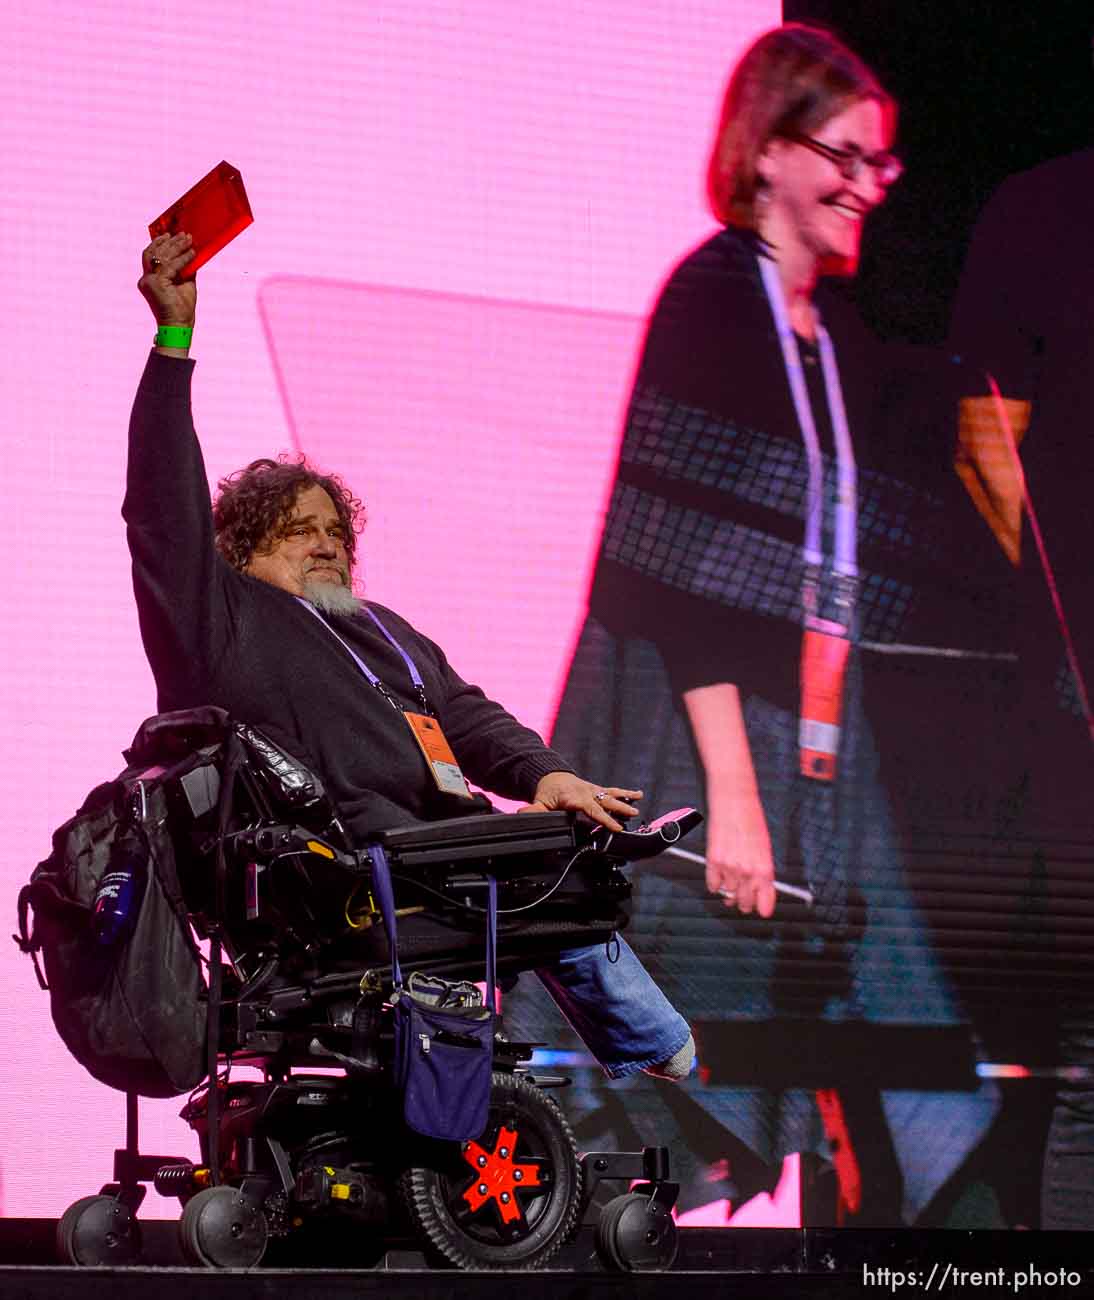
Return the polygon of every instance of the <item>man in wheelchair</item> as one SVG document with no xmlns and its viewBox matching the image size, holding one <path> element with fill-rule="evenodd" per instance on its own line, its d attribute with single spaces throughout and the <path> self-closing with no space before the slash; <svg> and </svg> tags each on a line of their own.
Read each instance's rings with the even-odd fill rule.
<svg viewBox="0 0 1094 1300">
<path fill-rule="evenodd" d="M 251 724 L 320 776 L 351 837 L 363 844 L 375 831 L 484 809 L 463 779 L 535 809 L 578 812 L 613 830 L 622 829 L 614 814 L 630 817 L 641 792 L 595 785 L 575 775 L 563 758 L 451 668 L 441 649 L 392 611 L 357 599 L 350 586 L 362 509 L 342 483 L 300 464 L 261 460 L 223 481 L 213 508 L 190 410 L 192 363 L 188 356 L 196 305 L 196 280 L 178 277 L 193 256 L 187 234 L 159 236 L 144 250 L 139 288 L 157 318 L 157 341 L 140 382 L 131 418 L 127 489 L 124 506 L 142 636 L 156 682 L 160 712 L 212 704 Z M 689 1030 L 621 938 L 610 956 L 603 944 L 565 952 L 539 976 L 611 1078 L 646 1070 L 672 1079 L 686 1076 L 695 1053 Z"/>
<path fill-rule="evenodd" d="M 347 846 L 369 846 L 375 893 L 378 846 L 385 845 L 395 866 L 415 863 L 416 829 L 471 814 L 468 827 L 493 810 L 467 783 L 525 802 L 525 812 L 586 817 L 604 838 L 620 835 L 642 792 L 586 782 L 535 734 L 453 671 L 441 649 L 394 612 L 354 596 L 351 585 L 362 507 L 340 480 L 297 462 L 259 460 L 222 481 L 213 505 L 189 406 L 196 283 L 179 277 L 193 255 L 185 234 L 158 237 L 144 250 L 139 288 L 158 322 L 155 344 L 138 387 L 130 424 L 127 490 L 124 505 L 142 639 L 154 674 L 160 713 L 212 707 L 321 781 Z M 404 1168 L 402 1193 L 411 1222 L 447 1260 L 465 1266 L 532 1267 L 557 1251 L 577 1209 L 546 1209 L 572 1157 L 558 1145 L 557 1121 L 523 1093 L 544 1095 L 514 1074 L 491 1103 L 488 1149 L 464 1141 L 454 1170 Z M 570 927 L 552 930 L 522 933 L 508 953 L 504 924 L 496 964 L 503 973 L 533 968 L 608 1075 L 618 1079 L 643 1070 L 669 1080 L 685 1077 L 695 1058 L 689 1026 L 664 997 L 622 937 L 603 924 Z M 194 1263 L 255 1262 L 239 1244 L 252 1241 L 256 1209 L 242 1197 L 234 1210 L 215 1186 L 191 1196 L 182 1219 L 183 1243 Z M 312 1153 L 307 1140 L 303 1167 L 281 1170 L 286 1189 L 295 1176 L 295 1203 L 365 1194 L 367 1177 L 340 1170 L 337 1141 L 326 1155 Z M 256 1094 L 229 1090 L 219 1131 L 238 1165 L 254 1137 L 245 1116 Z M 538 1151 L 518 1173 L 506 1144 L 519 1112 L 522 1134 L 539 1134 Z M 62 1222 L 62 1248 L 76 1259 L 81 1225 L 92 1211 L 78 1202 Z M 266 1073 L 272 1090 L 260 1104 L 275 1111 L 292 1079 Z M 361 1044 L 353 999 L 330 1013 Z M 609 1228 L 609 1254 L 631 1230 L 621 1204 Z M 322 870 L 299 888 L 301 914 L 321 895 Z M 471 1151 L 491 1181 L 465 1190 Z M 227 1008 L 239 1040 L 245 1010 L 234 987 Z M 654 1193 L 664 1172 L 629 1166 L 612 1177 L 650 1177 Z M 314 1094 L 290 1089 L 292 1104 L 324 1104 L 324 1084 Z M 335 965 L 312 986 L 339 984 L 337 945 L 327 950 Z M 188 1116 L 210 1152 L 199 1097 Z M 642 1209 L 635 1240 L 651 1240 L 647 1207 Z M 488 824 L 517 830 L 525 819 L 491 816 Z M 245 988 L 257 974 L 254 965 L 237 973 Z M 352 898 L 339 907 L 353 929 Z M 525 1177 L 525 1189 L 504 1181 Z"/>
</svg>

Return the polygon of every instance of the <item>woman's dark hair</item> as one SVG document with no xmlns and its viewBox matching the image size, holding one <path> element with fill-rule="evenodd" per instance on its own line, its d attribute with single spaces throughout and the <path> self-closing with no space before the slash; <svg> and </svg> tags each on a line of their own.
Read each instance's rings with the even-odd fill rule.
<svg viewBox="0 0 1094 1300">
<path fill-rule="evenodd" d="M 291 519 L 300 493 L 314 486 L 322 488 L 330 496 L 344 530 L 347 557 L 351 570 L 355 560 L 357 536 L 363 527 L 365 516 L 362 504 L 337 476 L 319 474 L 302 456 L 296 460 L 261 458 L 221 480 L 213 510 L 213 519 L 217 549 L 227 562 L 240 571 L 245 571 L 253 556 L 272 543 L 283 531 Z"/>
<path fill-rule="evenodd" d="M 756 229 L 756 198 L 762 187 L 757 163 L 772 140 L 782 136 L 811 135 L 827 121 L 860 100 L 873 99 L 881 105 L 891 129 L 895 125 L 896 105 L 867 65 L 831 33 L 820 28 L 791 22 L 764 34 L 745 52 L 730 76 L 708 169 L 708 195 L 714 215 L 724 223 Z"/>
</svg>

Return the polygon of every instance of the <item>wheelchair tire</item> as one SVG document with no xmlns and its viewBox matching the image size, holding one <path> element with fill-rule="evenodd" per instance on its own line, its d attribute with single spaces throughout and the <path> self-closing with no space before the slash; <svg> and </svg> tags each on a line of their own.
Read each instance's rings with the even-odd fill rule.
<svg viewBox="0 0 1094 1300">
<path fill-rule="evenodd" d="M 494 1072 L 487 1127 L 477 1141 L 465 1143 L 428 1143 L 429 1160 L 404 1170 L 397 1185 L 411 1223 L 428 1254 L 465 1270 L 537 1269 L 559 1251 L 571 1233 L 581 1209 L 582 1171 L 573 1134 L 555 1100 L 520 1076 Z"/>
<path fill-rule="evenodd" d="M 179 1224 L 179 1238 L 183 1255 L 189 1263 L 199 1267 L 224 1268 L 251 1268 L 259 1263 L 265 1251 L 269 1237 L 267 1220 L 260 1207 L 234 1187 L 220 1185 L 203 1189 L 186 1202 Z"/>
<path fill-rule="evenodd" d="M 676 1225 L 670 1213 L 661 1205 L 651 1204 L 649 1193 L 632 1192 L 615 1197 L 604 1206 L 596 1227 L 596 1250 L 605 1267 L 617 1271 L 660 1271 L 669 1269 L 676 1257 L 678 1241 Z"/>
<path fill-rule="evenodd" d="M 68 1207 L 57 1223 L 56 1242 L 58 1256 L 62 1263 L 79 1266 L 129 1265 L 139 1256 L 141 1245 L 141 1232 L 139 1222 L 129 1207 L 114 1196 L 100 1194 L 81 1198 Z"/>
</svg>

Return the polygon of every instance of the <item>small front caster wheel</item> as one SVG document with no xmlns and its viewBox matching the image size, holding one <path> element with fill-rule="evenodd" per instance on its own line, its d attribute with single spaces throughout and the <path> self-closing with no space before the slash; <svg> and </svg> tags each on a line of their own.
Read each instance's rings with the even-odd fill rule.
<svg viewBox="0 0 1094 1300">
<path fill-rule="evenodd" d="M 185 1258 L 192 1264 L 203 1267 L 226 1268 L 249 1268 L 259 1264 L 267 1245 L 269 1232 L 265 1215 L 256 1203 L 233 1187 L 222 1185 L 204 1189 L 188 1200 L 184 1208 L 179 1225 L 180 1244 Z"/>
<path fill-rule="evenodd" d="M 58 1222 L 56 1238 L 58 1255 L 62 1262 L 72 1265 L 85 1266 L 128 1265 L 140 1254 L 141 1236 L 139 1223 L 128 1206 L 113 1196 L 99 1194 L 81 1198 L 68 1207 Z"/>
<path fill-rule="evenodd" d="M 627 1193 L 610 1200 L 601 1213 L 596 1230 L 596 1247 L 602 1262 L 610 1269 L 621 1271 L 662 1271 L 671 1267 L 677 1252 L 677 1229 L 670 1212 L 647 1193 Z"/>
</svg>

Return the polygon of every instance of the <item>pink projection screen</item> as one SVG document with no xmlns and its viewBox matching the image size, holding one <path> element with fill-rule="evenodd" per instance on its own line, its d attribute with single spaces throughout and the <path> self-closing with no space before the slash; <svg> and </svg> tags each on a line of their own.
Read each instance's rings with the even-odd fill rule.
<svg viewBox="0 0 1094 1300">
<path fill-rule="evenodd" d="M 137 632 L 121 518 L 125 420 L 153 327 L 134 287 L 146 223 L 223 157 L 243 171 L 256 223 L 200 274 L 195 413 L 211 478 L 294 446 L 347 477 L 370 506 L 363 566 L 368 593 L 399 608 L 444 644 L 456 666 L 538 729 L 548 726 L 580 612 L 643 318 L 669 266 L 711 229 L 701 184 L 720 93 L 737 52 L 780 17 L 775 0 L 558 0 L 550 5 L 334 0 L 285 8 L 197 0 L 181 9 L 116 0 L 8 6 L 0 62 L 5 310 L 0 319 L 0 432 L 16 545 L 13 596 L 2 634 L 4 879 L 8 904 L 88 790 L 121 769 L 121 751 L 156 703 Z M 28 962 L 9 944 L 2 952 L 3 1107 L 0 1111 L 0 1213 L 50 1217 L 108 1179 L 112 1149 L 123 1140 L 123 1098 L 90 1080 L 57 1039 Z M 160 1152 L 192 1155 L 192 1140 L 171 1101 L 142 1104 L 142 1146 Z M 162 1202 L 143 1213 L 176 1215 L 177 1204 Z"/>
</svg>

